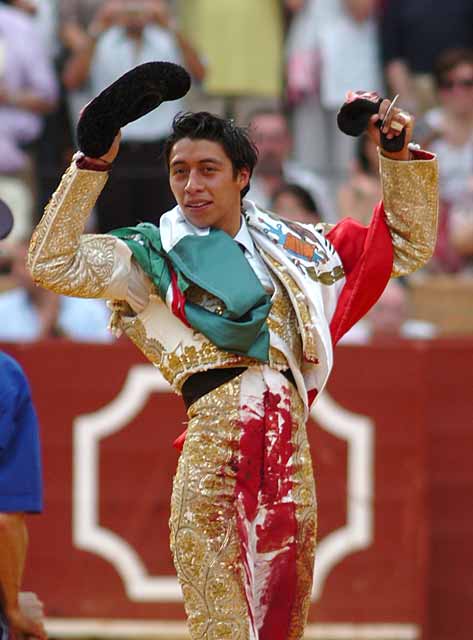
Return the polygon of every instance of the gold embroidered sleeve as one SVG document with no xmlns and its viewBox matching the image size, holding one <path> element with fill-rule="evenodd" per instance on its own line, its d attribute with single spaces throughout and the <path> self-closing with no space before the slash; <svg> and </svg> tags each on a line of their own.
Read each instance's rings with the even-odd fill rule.
<svg viewBox="0 0 473 640">
<path fill-rule="evenodd" d="M 431 257 L 435 248 L 437 232 L 438 204 L 438 168 L 436 159 L 401 161 L 395 161 L 380 155 L 380 163 L 383 193 L 383 199 L 387 223 L 390 230 L 394 252 L 392 278 L 409 274 L 423 266 Z"/>
<path fill-rule="evenodd" d="M 126 291 L 125 283 L 119 286 L 112 281 L 120 274 L 123 282 L 124 266 L 116 263 L 128 259 L 124 252 L 117 244 L 117 239 L 106 235 L 83 234 L 83 230 L 88 217 L 107 180 L 106 172 L 79 170 L 73 162 L 62 178 L 61 182 L 46 208 L 43 216 L 33 234 L 29 247 L 28 264 L 32 277 L 36 283 L 57 293 L 71 296 L 95 298 L 102 297 L 116 297 L 119 289 Z"/>
</svg>

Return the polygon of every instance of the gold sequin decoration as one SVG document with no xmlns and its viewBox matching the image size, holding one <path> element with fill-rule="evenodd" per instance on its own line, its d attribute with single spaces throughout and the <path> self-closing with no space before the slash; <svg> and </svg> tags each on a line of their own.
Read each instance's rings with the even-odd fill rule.
<svg viewBox="0 0 473 640">
<path fill-rule="evenodd" d="M 437 233 L 438 207 L 438 168 L 436 160 L 395 161 L 380 155 L 380 162 L 383 192 L 383 199 L 387 223 L 390 230 L 394 252 L 394 259 L 392 277 L 404 276 L 422 267 L 431 257 L 435 248 Z"/>
<path fill-rule="evenodd" d="M 267 264 L 283 284 L 289 296 L 290 300 L 298 318 L 299 329 L 302 337 L 303 350 L 304 356 L 309 362 L 317 362 L 318 355 L 316 343 L 312 330 L 312 323 L 308 306 L 304 295 L 294 280 L 288 273 L 286 269 L 274 258 L 261 250 L 261 254 Z"/>
<path fill-rule="evenodd" d="M 222 350 L 209 341 L 205 340 L 199 345 L 192 345 L 180 346 L 174 351 L 168 351 L 163 343 L 147 335 L 146 328 L 138 316 L 132 317 L 122 315 L 119 320 L 119 326 L 134 343 L 153 364 L 159 368 L 163 376 L 176 392 L 179 393 L 185 380 L 194 373 L 216 368 L 226 368 L 238 366 L 245 367 L 256 366 L 262 363 L 254 359 Z M 296 315 L 288 296 L 284 289 L 279 284 L 268 318 L 268 327 L 284 341 L 299 363 L 301 358 L 302 348 Z M 274 347 L 270 347 L 268 364 L 274 369 L 286 370 L 289 366 L 285 355 Z"/>
<path fill-rule="evenodd" d="M 185 380 L 192 374 L 197 372 L 215 368 L 225 368 L 237 366 L 247 367 L 259 364 L 256 360 L 221 350 L 211 342 L 205 341 L 199 346 L 188 345 L 173 352 L 168 352 L 164 353 L 159 366 L 161 372 L 164 378 L 172 385 L 175 390 L 179 392 Z"/>
<path fill-rule="evenodd" d="M 303 403 L 296 389 L 291 384 L 291 416 L 293 420 L 294 428 L 292 443 L 294 448 L 293 458 L 292 495 L 296 508 L 297 533 L 296 538 L 296 573 L 297 577 L 295 603 L 290 616 L 290 629 L 287 640 L 302 640 L 311 602 L 317 529 L 317 507 L 315 487 L 310 449 L 307 437 Z"/>
<path fill-rule="evenodd" d="M 341 279 L 345 277 L 344 269 L 340 266 L 335 266 L 332 271 L 328 271 L 320 273 L 318 273 L 315 267 L 310 267 L 306 268 L 307 273 L 312 280 L 320 283 L 326 286 L 332 285 Z"/>
<path fill-rule="evenodd" d="M 192 640 L 249 640 L 249 623 L 239 542 L 234 509 L 234 496 L 237 470 L 235 464 L 240 439 L 239 416 L 239 380 L 235 379 L 197 400 L 190 408 L 187 436 L 174 481 L 171 507 L 170 530 L 171 548 L 178 577 L 182 587 L 190 634 Z"/>
<path fill-rule="evenodd" d="M 296 362 L 301 363 L 302 357 L 302 343 L 296 313 L 287 293 L 278 280 L 276 278 L 275 285 L 275 292 L 268 320 L 268 326 L 271 331 L 281 338 L 295 358 Z M 287 368 L 287 359 L 278 351 L 274 348 L 271 354 L 271 365 L 274 368 Z"/>
<path fill-rule="evenodd" d="M 163 376 L 178 395 L 186 379 L 192 374 L 210 369 L 220 368 L 257 366 L 262 363 L 254 359 L 237 355 L 220 349 L 208 341 L 202 342 L 200 346 L 189 345 L 171 352 L 166 350 L 164 345 L 158 340 L 148 336 L 144 325 L 138 317 L 126 318 L 122 316 L 120 320 L 120 327 L 133 342 L 152 363 L 159 368 Z M 274 348 L 270 348 L 270 363 L 273 368 L 283 370 L 288 368 L 287 360 L 283 353 Z"/>
<path fill-rule="evenodd" d="M 249 638 L 248 610 L 245 596 L 240 546 L 235 521 L 234 499 L 240 436 L 239 419 L 239 400 L 240 378 L 236 378 L 199 399 L 189 408 L 189 422 L 187 436 L 174 481 L 170 521 L 171 535 L 171 547 L 177 572 L 183 591 L 191 639 L 244 640 Z M 288 640 L 302 640 L 309 608 L 312 588 L 316 534 L 316 510 L 315 489 L 310 452 L 305 428 L 303 403 L 294 387 L 290 384 L 293 452 L 292 497 L 294 501 L 297 526 L 296 541 L 296 566 L 297 580 L 295 596 L 290 618 Z"/>
<path fill-rule="evenodd" d="M 114 265 L 114 251 L 117 240 L 111 236 L 90 234 L 82 235 L 85 223 L 97 199 L 106 183 L 108 175 L 104 172 L 84 171 L 77 170 L 73 163 L 66 172 L 46 208 L 44 215 L 34 231 L 30 244 L 28 258 L 28 266 L 36 283 L 60 294 L 91 298 L 100 297 L 110 283 Z"/>
<path fill-rule="evenodd" d="M 159 366 L 161 362 L 163 354 L 165 350 L 163 345 L 158 340 L 147 336 L 146 329 L 142 321 L 137 317 L 129 317 L 121 315 L 120 320 L 120 327 L 132 341 L 154 365 Z"/>
</svg>

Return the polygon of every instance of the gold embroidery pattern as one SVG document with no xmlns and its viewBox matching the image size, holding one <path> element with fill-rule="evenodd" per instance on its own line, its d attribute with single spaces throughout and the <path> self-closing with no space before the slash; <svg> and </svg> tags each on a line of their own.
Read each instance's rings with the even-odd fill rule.
<svg viewBox="0 0 473 640">
<path fill-rule="evenodd" d="M 297 362 L 300 363 L 302 359 L 302 345 L 296 313 L 287 293 L 277 279 L 275 283 L 276 290 L 268 320 L 268 328 L 279 337 L 280 337 L 294 355 Z M 270 355 L 270 364 L 274 369 L 287 368 L 287 361 L 283 354 L 276 349 L 272 349 Z"/>
<path fill-rule="evenodd" d="M 163 354 L 165 350 L 163 345 L 156 339 L 150 338 L 147 335 L 145 326 L 138 317 L 126 317 L 122 315 L 120 318 L 120 327 L 132 341 L 154 365 L 159 366 L 161 362 Z"/>
<path fill-rule="evenodd" d="M 235 379 L 197 400 L 190 408 L 187 436 L 174 481 L 170 517 L 171 548 L 178 577 L 182 587 L 190 634 L 192 640 L 249 640 L 249 625 L 239 539 L 236 530 L 234 499 L 237 469 L 235 461 L 239 446 L 240 430 L 238 425 L 239 413 L 239 379 Z"/>
<path fill-rule="evenodd" d="M 297 318 L 291 303 L 286 292 L 283 287 L 276 283 L 276 290 L 268 318 L 268 326 L 271 331 L 280 337 L 295 355 L 298 362 L 301 360 L 301 343 Z M 192 285 L 186 293 L 187 299 L 206 308 L 216 313 L 223 313 L 224 307 L 224 303 L 217 298 L 212 296 L 198 287 Z M 279 369 L 281 368 L 286 369 L 288 365 L 286 358 L 280 351 L 270 346 L 269 363 L 273 368 Z"/>
<path fill-rule="evenodd" d="M 341 266 L 336 266 L 332 271 L 328 272 L 317 273 L 315 267 L 310 267 L 306 268 L 307 273 L 312 280 L 320 283 L 326 286 L 330 286 L 339 280 L 345 277 L 345 272 Z"/>
<path fill-rule="evenodd" d="M 435 247 L 437 232 L 438 206 L 438 169 L 436 161 L 423 160 L 399 162 L 380 156 L 380 161 L 383 191 L 383 199 L 387 222 L 393 243 L 394 257 L 392 276 L 397 277 L 409 274 L 423 266 L 431 257 Z"/>
<path fill-rule="evenodd" d="M 226 368 L 238 366 L 247 367 L 261 365 L 259 361 L 222 350 L 207 340 L 198 345 L 189 345 L 179 348 L 174 351 L 167 351 L 164 345 L 156 339 L 147 336 L 146 328 L 139 317 L 120 316 L 120 327 L 151 362 L 160 369 L 163 376 L 178 394 L 185 380 L 194 373 L 216 368 Z M 275 297 L 268 319 L 269 328 L 280 337 L 289 347 L 300 362 L 302 349 L 297 320 L 294 310 L 286 292 L 280 287 Z M 269 364 L 273 369 L 284 370 L 288 368 L 288 363 L 284 354 L 274 347 L 270 347 L 269 358 Z"/>
<path fill-rule="evenodd" d="M 295 601 L 290 618 L 290 631 L 287 640 L 300 640 L 303 636 L 310 605 L 313 579 L 317 526 L 317 505 L 311 457 L 304 418 L 304 409 L 302 401 L 296 389 L 291 384 L 291 414 L 294 426 L 293 438 L 294 458 L 292 484 L 292 494 L 296 507 L 297 534 L 296 539 L 296 569 L 297 581 Z"/>
<path fill-rule="evenodd" d="M 304 357 L 310 362 L 318 362 L 318 357 L 316 344 L 312 329 L 312 323 L 308 306 L 306 302 L 305 297 L 293 279 L 279 262 L 271 256 L 262 251 L 261 254 L 267 263 L 272 269 L 285 287 L 297 315 L 302 338 Z"/>
<path fill-rule="evenodd" d="M 206 341 L 198 348 L 191 345 L 186 346 L 179 352 L 169 352 L 164 354 L 159 367 L 164 378 L 179 392 L 185 380 L 192 374 L 196 372 L 216 368 L 225 368 L 237 366 L 248 367 L 260 364 L 259 362 L 251 358 L 239 356 L 235 354 L 221 350 L 212 343 Z"/>
<path fill-rule="evenodd" d="M 100 297 L 110 283 L 114 266 L 114 250 L 117 239 L 104 235 L 81 235 L 88 216 L 107 180 L 107 174 L 103 172 L 79 171 L 72 164 L 64 175 L 58 188 L 47 205 L 44 215 L 33 234 L 29 249 L 28 266 L 36 283 L 60 294 L 91 298 Z"/>
<path fill-rule="evenodd" d="M 206 341 L 197 346 L 191 345 L 180 347 L 174 351 L 167 351 L 164 345 L 158 340 L 148 336 L 144 325 L 138 316 L 132 318 L 121 316 L 120 321 L 120 327 L 149 360 L 160 369 L 163 376 L 178 394 L 186 378 L 197 372 L 215 368 L 225 368 L 237 366 L 247 367 L 260 364 L 258 361 L 221 350 L 213 344 Z"/>
</svg>

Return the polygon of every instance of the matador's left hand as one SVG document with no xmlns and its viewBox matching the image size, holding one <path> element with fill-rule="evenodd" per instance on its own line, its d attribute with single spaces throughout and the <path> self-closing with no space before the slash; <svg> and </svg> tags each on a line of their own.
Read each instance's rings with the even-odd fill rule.
<svg viewBox="0 0 473 640">
<path fill-rule="evenodd" d="M 410 152 L 408 146 L 412 139 L 415 118 L 406 111 L 396 107 L 394 107 L 388 112 L 391 102 L 388 98 L 382 101 L 377 114 L 373 115 L 370 119 L 368 127 L 368 133 L 373 140 L 380 148 L 383 156 L 397 160 L 408 160 L 410 157 Z M 381 143 L 381 132 L 386 133 L 388 140 L 400 135 L 402 131 L 406 131 L 404 146 L 399 152 L 389 152 L 383 149 Z M 379 120 L 383 121 L 388 113 L 388 115 L 381 130 L 375 125 Z"/>
</svg>

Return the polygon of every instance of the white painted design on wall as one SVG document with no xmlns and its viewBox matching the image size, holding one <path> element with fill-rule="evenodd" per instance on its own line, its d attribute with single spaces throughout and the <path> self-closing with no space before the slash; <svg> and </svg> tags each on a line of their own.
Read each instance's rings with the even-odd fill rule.
<svg viewBox="0 0 473 640">
<path fill-rule="evenodd" d="M 134 601 L 153 601 L 170 602 L 183 600 L 181 591 L 176 577 L 150 575 L 137 552 L 118 534 L 101 526 L 98 519 L 99 488 L 99 453 L 101 440 L 125 428 L 147 403 L 149 395 L 154 392 L 167 392 L 169 387 L 160 374 L 152 365 L 135 365 L 130 368 L 125 384 L 119 394 L 108 405 L 93 413 L 77 417 L 74 422 L 73 541 L 78 548 L 94 553 L 111 563 L 122 578 L 128 597 Z M 331 570 L 349 554 L 367 547 L 371 544 L 373 535 L 372 514 L 373 480 L 373 424 L 368 418 L 351 413 L 341 408 L 325 392 L 319 399 L 311 414 L 322 428 L 334 435 L 347 441 L 348 445 L 347 508 L 347 525 L 331 533 L 318 543 L 316 572 L 313 595 L 314 599 L 318 599 L 322 593 L 325 581 Z"/>
<path fill-rule="evenodd" d="M 66 638 L 75 638 L 81 640 L 85 637 L 104 638 L 113 640 L 133 638 L 143 640 L 190 640 L 186 622 L 170 621 L 124 620 L 68 619 L 54 618 L 47 618 L 46 623 L 46 628 L 49 637 Z M 418 640 L 420 636 L 420 629 L 418 625 L 397 623 L 383 624 L 367 624 L 339 623 L 337 624 L 315 624 L 306 626 L 304 640 Z"/>
<path fill-rule="evenodd" d="M 99 449 L 101 440 L 125 427 L 144 407 L 151 393 L 169 391 L 169 386 L 155 368 L 151 365 L 135 365 L 130 368 L 126 381 L 122 389 L 112 402 L 96 412 L 77 417 L 74 423 L 74 470 L 73 493 L 73 540 L 78 548 L 95 553 L 110 562 L 122 578 L 128 597 L 135 601 L 180 601 L 183 597 L 176 577 L 150 576 L 140 557 L 130 545 L 116 533 L 101 526 L 98 519 L 99 485 Z"/>
<path fill-rule="evenodd" d="M 339 438 L 347 441 L 348 450 L 347 457 L 347 480 L 346 501 L 347 525 L 332 532 L 318 542 L 316 554 L 316 567 L 312 597 L 315 601 L 321 596 L 326 579 L 332 569 L 350 554 L 368 548 L 373 542 L 373 509 L 374 475 L 373 459 L 374 451 L 374 424 L 368 417 L 350 412 L 338 405 L 325 391 L 312 409 L 311 416 L 326 431 Z"/>
</svg>

